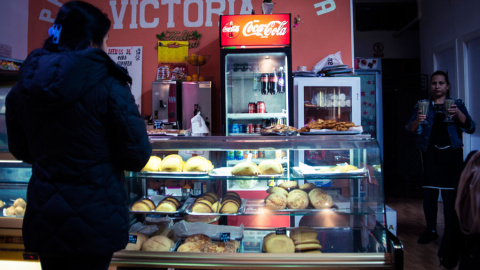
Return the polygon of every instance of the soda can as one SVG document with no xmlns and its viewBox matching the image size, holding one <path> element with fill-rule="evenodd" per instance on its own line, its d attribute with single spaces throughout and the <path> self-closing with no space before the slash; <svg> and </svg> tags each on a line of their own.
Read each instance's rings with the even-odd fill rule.
<svg viewBox="0 0 480 270">
<path fill-rule="evenodd" d="M 256 150 L 252 150 L 251 152 L 252 154 L 252 158 L 256 159 L 257 157 L 258 159 L 258 152 L 260 151 Z"/>
<path fill-rule="evenodd" d="M 227 154 L 227 160 L 234 160 L 235 158 L 235 152 L 233 151 L 228 151 Z"/>
<path fill-rule="evenodd" d="M 265 158 L 265 152 L 262 150 L 258 150 L 258 158 Z"/>
<path fill-rule="evenodd" d="M 243 158 L 246 159 L 248 158 L 248 154 L 251 152 L 248 150 L 243 150 Z"/>
<path fill-rule="evenodd" d="M 243 151 L 241 150 L 236 150 L 235 153 L 235 159 L 238 160 L 243 160 Z"/>
<path fill-rule="evenodd" d="M 247 133 L 251 134 L 254 133 L 254 127 L 252 123 L 249 123 L 247 126 Z"/>
<path fill-rule="evenodd" d="M 266 109 L 265 102 L 263 101 L 259 101 L 258 100 L 256 109 L 257 113 L 266 113 Z"/>
<path fill-rule="evenodd" d="M 248 105 L 248 113 L 255 113 L 256 111 L 256 104 L 254 102 L 250 102 Z"/>
<path fill-rule="evenodd" d="M 245 133 L 246 131 L 246 125 L 242 124 L 238 124 L 238 126 L 239 132 L 237 133 Z"/>
<path fill-rule="evenodd" d="M 254 133 L 261 133 L 262 125 L 261 124 L 257 124 L 255 125 L 255 129 Z"/>
<path fill-rule="evenodd" d="M 234 124 L 232 125 L 232 129 L 231 133 L 240 133 L 240 129 L 238 124 Z"/>
</svg>

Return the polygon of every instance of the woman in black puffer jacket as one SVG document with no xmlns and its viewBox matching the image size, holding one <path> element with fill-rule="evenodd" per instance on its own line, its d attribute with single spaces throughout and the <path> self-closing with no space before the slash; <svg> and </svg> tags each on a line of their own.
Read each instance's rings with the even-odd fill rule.
<svg viewBox="0 0 480 270">
<path fill-rule="evenodd" d="M 10 152 L 18 159 L 32 164 L 32 173 L 27 192 L 27 207 L 23 224 L 23 234 L 26 251 L 39 253 L 42 269 L 107 269 L 113 253 L 125 247 L 128 239 L 129 217 L 126 194 L 124 187 L 124 170 L 140 171 L 147 162 L 152 152 L 143 121 L 130 90 L 131 79 L 125 70 L 116 65 L 105 52 L 111 22 L 106 15 L 90 4 L 78 1 L 64 3 L 60 10 L 43 48 L 31 52 L 21 67 L 19 82 L 12 88 L 6 99 L 6 118 Z"/>
</svg>

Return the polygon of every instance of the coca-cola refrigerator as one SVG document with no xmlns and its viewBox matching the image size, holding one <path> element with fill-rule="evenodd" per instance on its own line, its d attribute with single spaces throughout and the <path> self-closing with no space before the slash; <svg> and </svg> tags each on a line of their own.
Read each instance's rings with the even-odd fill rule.
<svg viewBox="0 0 480 270">
<path fill-rule="evenodd" d="M 260 130 L 267 126 L 278 124 L 290 125 L 293 114 L 291 108 L 293 108 L 292 89 L 293 83 L 291 73 L 291 14 L 269 14 L 267 15 L 224 15 L 220 16 L 221 80 L 222 92 L 222 130 L 227 136 L 244 135 L 260 135 Z"/>
</svg>

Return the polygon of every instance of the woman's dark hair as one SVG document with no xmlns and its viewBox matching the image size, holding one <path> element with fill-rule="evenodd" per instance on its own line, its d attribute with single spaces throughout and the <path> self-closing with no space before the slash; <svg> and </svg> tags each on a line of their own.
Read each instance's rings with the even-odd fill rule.
<svg viewBox="0 0 480 270">
<path fill-rule="evenodd" d="M 448 73 L 445 72 L 440 70 L 435 71 L 432 75 L 431 74 L 430 81 L 432 81 L 433 77 L 439 75 L 443 76 L 445 80 L 445 81 L 450 88 L 447 92 L 446 96 L 449 97 L 450 97 L 450 95 L 451 85 L 448 77 Z"/>
<path fill-rule="evenodd" d="M 107 15 L 94 6 L 88 3 L 80 1 L 72 1 L 64 4 L 59 11 L 54 22 L 54 25 L 61 25 L 61 29 L 58 41 L 58 44 L 54 43 L 53 36 L 48 37 L 44 44 L 44 48 L 51 51 L 76 50 L 83 50 L 89 48 L 92 43 L 100 48 L 103 43 L 103 40 L 110 28 L 111 22 Z"/>
</svg>

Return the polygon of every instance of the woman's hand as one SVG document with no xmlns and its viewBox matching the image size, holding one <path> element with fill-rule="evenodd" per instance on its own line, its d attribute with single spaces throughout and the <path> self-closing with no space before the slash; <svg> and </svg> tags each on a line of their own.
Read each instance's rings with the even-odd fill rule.
<svg viewBox="0 0 480 270">
<path fill-rule="evenodd" d="M 419 109 L 417 112 L 417 117 L 416 121 L 419 123 L 425 121 L 427 117 L 427 115 L 423 114 L 422 115 L 422 110 Z"/>
<path fill-rule="evenodd" d="M 465 123 L 466 119 L 466 117 L 458 108 L 456 104 L 455 104 L 448 108 L 447 110 L 448 114 L 453 118 L 458 119 L 461 123 Z"/>
</svg>

